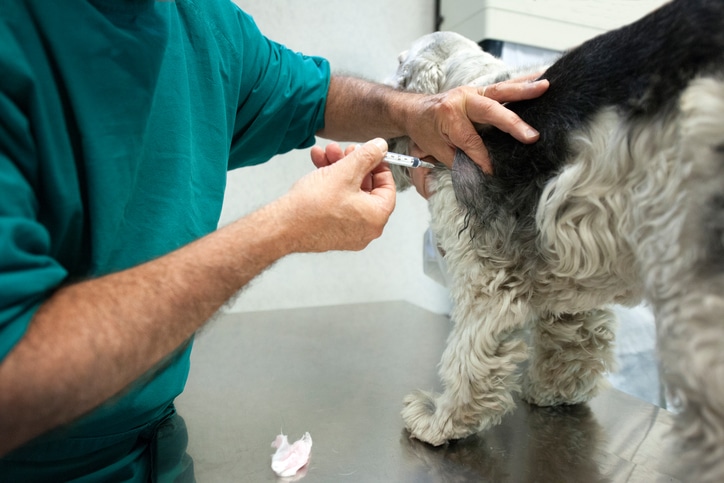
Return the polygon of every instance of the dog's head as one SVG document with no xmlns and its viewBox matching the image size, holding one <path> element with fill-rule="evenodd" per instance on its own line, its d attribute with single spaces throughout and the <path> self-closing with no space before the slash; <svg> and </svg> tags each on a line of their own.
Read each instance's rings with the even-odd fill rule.
<svg viewBox="0 0 724 483">
<path fill-rule="evenodd" d="M 424 36 L 415 41 L 408 50 L 400 54 L 398 67 L 394 75 L 385 83 L 396 89 L 417 93 L 432 94 L 442 92 L 463 85 L 485 85 L 495 82 L 500 74 L 506 70 L 505 63 L 482 50 L 478 44 L 454 32 L 435 32 Z M 392 171 L 399 191 L 411 186 L 411 179 L 407 168 L 392 166 Z M 389 140 L 389 146 L 391 151 L 409 154 L 409 138 L 401 137 Z"/>
<path fill-rule="evenodd" d="M 424 36 L 415 41 L 408 50 L 400 54 L 398 67 L 395 74 L 387 83 L 396 89 L 419 93 L 432 94 L 445 91 L 458 86 L 470 84 L 476 85 L 489 76 L 496 77 L 505 67 L 504 62 L 483 51 L 477 43 L 454 32 L 435 32 Z"/>
</svg>

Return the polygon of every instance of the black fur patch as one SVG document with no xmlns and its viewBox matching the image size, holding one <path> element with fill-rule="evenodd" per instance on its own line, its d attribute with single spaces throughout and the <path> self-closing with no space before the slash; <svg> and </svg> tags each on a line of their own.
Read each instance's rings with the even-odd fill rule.
<svg viewBox="0 0 724 483">
<path fill-rule="evenodd" d="M 532 218 L 544 184 L 557 173 L 570 156 L 569 133 L 586 125 L 603 108 L 616 107 L 624 118 L 652 117 L 672 108 L 686 85 L 698 75 L 720 71 L 724 61 L 724 0 L 675 0 L 632 24 L 592 39 L 563 56 L 542 75 L 550 81 L 549 90 L 538 99 L 507 104 L 520 117 L 540 131 L 541 136 L 538 142 L 526 146 L 493 127 L 487 127 L 480 131 L 491 158 L 494 176 L 484 174 L 464 152 L 458 152 L 455 157 L 452 178 L 456 196 L 478 223 L 485 225 L 492 223 L 504 210 L 523 220 Z"/>
</svg>

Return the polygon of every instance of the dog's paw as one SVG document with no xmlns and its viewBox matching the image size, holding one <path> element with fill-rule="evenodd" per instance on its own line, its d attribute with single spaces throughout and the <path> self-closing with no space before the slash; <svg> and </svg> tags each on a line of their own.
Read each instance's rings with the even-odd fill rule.
<svg viewBox="0 0 724 483">
<path fill-rule="evenodd" d="M 408 431 L 415 438 L 435 446 L 443 445 L 450 440 L 463 438 L 477 431 L 477 424 L 461 424 L 452 412 L 439 406 L 441 397 L 424 391 L 417 391 L 405 397 L 402 416 Z"/>
<path fill-rule="evenodd" d="M 439 446 L 445 444 L 449 439 L 444 433 L 443 429 L 439 423 L 439 418 L 435 416 L 437 407 L 434 395 L 430 393 L 422 391 L 417 391 L 409 395 L 404 400 L 404 407 L 402 411 L 402 416 L 407 429 L 413 437 L 435 446 Z"/>
</svg>

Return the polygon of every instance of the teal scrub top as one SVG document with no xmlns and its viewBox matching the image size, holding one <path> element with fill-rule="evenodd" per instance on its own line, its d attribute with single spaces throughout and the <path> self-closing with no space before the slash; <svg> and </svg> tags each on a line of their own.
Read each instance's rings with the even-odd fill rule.
<svg viewBox="0 0 724 483">
<path fill-rule="evenodd" d="M 264 162 L 275 154 L 313 145 L 315 132 L 321 130 L 330 75 L 326 60 L 301 55 L 263 37 L 250 17 L 228 0 L 3 0 L 0 4 L 0 362 L 22 338 L 36 310 L 61 284 L 118 271 L 158 257 L 211 232 L 217 227 L 228 169 Z M 88 455 L 128 438 L 169 416 L 173 399 L 184 387 L 189 365 L 190 344 L 176 353 L 152 378 L 145 378 L 122 396 L 67 427 L 53 431 L 8 456 L 2 462 L 88 460 Z"/>
</svg>

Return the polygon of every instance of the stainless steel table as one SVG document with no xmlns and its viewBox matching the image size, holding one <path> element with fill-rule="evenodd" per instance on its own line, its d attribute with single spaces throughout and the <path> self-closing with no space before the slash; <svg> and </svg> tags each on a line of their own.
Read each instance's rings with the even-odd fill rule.
<svg viewBox="0 0 724 483">
<path fill-rule="evenodd" d="M 278 481 L 270 467 L 271 442 L 280 431 L 293 441 L 309 430 L 314 443 L 304 482 L 599 482 L 647 482 L 686 481 L 686 471 L 678 466 L 667 437 L 672 425 L 671 413 L 611 389 L 586 405 L 556 408 L 536 408 L 523 403 L 496 428 L 437 449 L 407 437 L 400 415 L 403 397 L 413 389 L 440 389 L 436 370 L 450 326 L 449 319 L 404 302 L 380 303 L 222 315 L 198 335 L 192 358 L 192 368 L 186 390 L 177 400 L 177 409 L 188 425 L 189 450 L 198 483 Z"/>
</svg>

